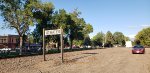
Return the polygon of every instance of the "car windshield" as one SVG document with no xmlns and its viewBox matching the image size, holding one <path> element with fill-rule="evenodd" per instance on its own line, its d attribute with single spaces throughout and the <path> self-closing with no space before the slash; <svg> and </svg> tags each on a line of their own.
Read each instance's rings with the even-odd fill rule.
<svg viewBox="0 0 150 73">
<path fill-rule="evenodd" d="M 139 45 L 138 46 L 134 46 L 133 49 L 143 49 L 144 47 Z"/>
</svg>

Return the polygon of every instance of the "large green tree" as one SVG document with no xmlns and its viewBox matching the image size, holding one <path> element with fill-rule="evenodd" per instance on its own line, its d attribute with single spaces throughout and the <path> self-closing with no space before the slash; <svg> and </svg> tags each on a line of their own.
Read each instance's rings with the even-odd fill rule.
<svg viewBox="0 0 150 73">
<path fill-rule="evenodd" d="M 32 12 L 36 9 L 34 9 L 36 5 L 37 7 L 39 2 L 38 0 L 0 0 L 0 8 L 1 14 L 4 19 L 5 23 L 6 22 L 5 26 L 9 28 L 15 29 L 17 32 L 20 38 L 20 55 L 22 54 L 22 50 L 23 36 L 29 29 L 29 25 L 33 25 L 34 20 Z"/>
<path fill-rule="evenodd" d="M 122 32 L 116 32 L 113 34 L 114 40 L 114 44 L 118 44 L 122 46 L 126 45 L 125 44 L 125 37 Z"/>
<path fill-rule="evenodd" d="M 84 39 L 83 45 L 87 46 L 91 45 L 91 40 L 89 36 L 87 35 Z"/>
<path fill-rule="evenodd" d="M 64 35 L 67 37 L 64 37 L 65 41 L 64 44 L 67 45 L 69 44 L 67 43 L 69 43 L 67 39 L 68 39 L 70 31 L 69 33 L 70 28 L 69 30 L 70 24 L 74 24 L 74 21 L 72 20 L 70 15 L 63 9 L 59 9 L 59 11 L 56 11 L 53 16 L 52 21 L 52 22 L 59 30 L 60 26 L 63 30 L 64 31 Z M 60 40 L 58 35 L 57 40 L 59 44 L 59 40 Z"/>
<path fill-rule="evenodd" d="M 92 39 L 92 45 L 95 46 L 102 46 L 102 44 L 104 41 L 104 33 L 102 32 L 100 32 L 96 34 Z"/>
<path fill-rule="evenodd" d="M 85 20 L 82 18 L 80 18 L 80 16 L 81 12 L 80 12 L 76 9 L 71 13 L 68 14 L 70 15 L 72 20 L 73 20 L 73 23 L 67 26 L 70 26 L 68 27 L 69 31 L 70 45 L 71 50 L 72 48 L 73 40 L 83 40 L 85 36 L 86 35 L 92 32 L 93 31 L 93 27 L 89 24 L 86 24 Z"/>
<path fill-rule="evenodd" d="M 147 47 L 150 46 L 150 27 L 146 28 L 142 30 L 139 32 L 138 33 L 136 36 L 136 40 L 139 40 L 140 41 L 142 45 L 147 46 Z"/>
<path fill-rule="evenodd" d="M 34 38 L 34 42 L 38 43 L 41 42 L 42 42 L 42 40 L 43 28 L 48 29 L 55 29 L 57 26 L 53 24 L 52 23 L 52 16 L 54 7 L 52 3 L 42 3 L 44 4 L 40 4 L 38 8 L 35 12 L 32 13 L 34 14 L 33 17 L 37 20 L 36 24 L 37 22 L 36 27 L 33 32 L 32 35 L 33 33 Z M 48 40 L 48 39 L 49 38 L 45 39 Z"/>
<path fill-rule="evenodd" d="M 114 41 L 114 39 L 112 34 L 109 30 L 106 34 L 106 38 L 105 36 L 106 40 L 106 45 L 110 47 L 111 47 Z"/>
</svg>

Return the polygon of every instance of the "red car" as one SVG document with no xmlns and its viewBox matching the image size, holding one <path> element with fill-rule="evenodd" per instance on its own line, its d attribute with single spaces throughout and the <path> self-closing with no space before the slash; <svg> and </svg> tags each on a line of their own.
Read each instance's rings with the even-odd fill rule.
<svg viewBox="0 0 150 73">
<path fill-rule="evenodd" d="M 134 46 L 132 50 L 132 54 L 144 54 L 145 52 L 145 48 L 144 47 L 140 45 L 135 45 L 137 46 Z"/>
</svg>

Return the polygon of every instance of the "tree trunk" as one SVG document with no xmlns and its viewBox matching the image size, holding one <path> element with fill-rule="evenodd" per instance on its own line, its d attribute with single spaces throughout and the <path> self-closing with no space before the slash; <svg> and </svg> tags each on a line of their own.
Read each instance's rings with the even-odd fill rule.
<svg viewBox="0 0 150 73">
<path fill-rule="evenodd" d="M 57 44 L 57 50 L 60 51 L 59 47 L 60 47 L 59 41 Z"/>
<path fill-rule="evenodd" d="M 20 53 L 18 54 L 22 55 L 22 48 L 23 42 L 23 38 L 24 37 L 20 36 Z"/>
<path fill-rule="evenodd" d="M 73 40 L 70 40 L 70 50 L 72 50 Z"/>
</svg>

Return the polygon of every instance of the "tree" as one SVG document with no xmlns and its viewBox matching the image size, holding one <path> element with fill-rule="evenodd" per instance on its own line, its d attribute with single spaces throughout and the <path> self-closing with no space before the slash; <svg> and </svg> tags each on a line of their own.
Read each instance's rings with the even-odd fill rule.
<svg viewBox="0 0 150 73">
<path fill-rule="evenodd" d="M 38 25 L 37 23 L 36 28 L 33 33 L 34 35 L 37 39 L 41 39 L 42 37 L 42 31 L 43 27 L 47 27 L 49 29 L 59 29 L 61 26 L 63 29 L 65 37 L 66 35 L 65 39 L 67 38 L 71 39 L 69 40 L 70 42 L 70 47 L 72 50 L 72 45 L 74 40 L 80 40 L 84 39 L 85 34 L 87 34 L 93 31 L 93 29 L 91 25 L 89 24 L 86 25 L 86 24 L 83 18 L 79 18 L 80 12 L 76 10 L 71 13 L 67 13 L 64 9 L 59 9 L 59 10 L 54 12 L 53 10 L 54 10 L 52 5 L 48 4 L 49 5 L 42 6 L 40 10 L 41 11 L 37 11 L 34 13 L 34 17 L 38 20 Z M 59 36 L 54 37 L 53 35 L 53 39 L 49 36 L 50 40 L 49 38 L 48 41 L 52 40 L 58 41 L 56 42 L 60 41 L 60 40 Z M 49 7 L 43 8 L 46 6 L 51 6 Z M 51 23 L 47 24 L 47 22 L 48 21 Z M 47 9 L 48 8 L 50 9 Z M 46 10 L 43 10 L 44 9 Z"/>
<path fill-rule="evenodd" d="M 106 34 L 106 45 L 110 47 L 112 46 L 114 39 L 112 34 L 109 30 Z"/>
<path fill-rule="evenodd" d="M 91 40 L 89 36 L 86 36 L 84 39 L 83 45 L 87 46 L 91 45 Z"/>
<path fill-rule="evenodd" d="M 125 41 L 130 41 L 130 38 L 126 36 L 125 37 Z"/>
<path fill-rule="evenodd" d="M 83 33 L 86 35 L 84 36 L 88 36 L 89 33 L 93 32 L 93 28 L 91 24 L 87 23 L 89 24 L 86 24 L 83 30 Z"/>
<path fill-rule="evenodd" d="M 75 40 L 73 41 L 75 45 L 80 46 L 84 45 L 83 44 L 83 40 Z"/>
<path fill-rule="evenodd" d="M 92 39 L 92 42 L 93 46 L 102 46 L 102 44 L 104 41 L 104 33 L 102 32 L 97 33 Z"/>
<path fill-rule="evenodd" d="M 140 43 L 141 45 L 140 40 L 136 40 L 138 39 L 134 40 L 134 44 L 136 45 L 140 45 Z"/>
<path fill-rule="evenodd" d="M 34 7 L 40 2 L 37 0 L 10 0 L 12 1 L 8 0 L 1 0 L 0 3 L 0 8 L 1 14 L 4 19 L 5 23 L 6 22 L 5 26 L 9 28 L 15 29 L 17 32 L 20 38 L 20 55 L 22 55 L 22 48 L 23 40 L 23 36 L 29 29 L 29 25 L 33 25 L 34 20 L 32 12 L 34 11 Z"/>
<path fill-rule="evenodd" d="M 122 32 L 116 32 L 113 34 L 114 40 L 114 44 L 118 44 L 124 46 L 125 44 L 125 38 Z"/>
<path fill-rule="evenodd" d="M 76 10 L 72 12 L 74 13 L 70 13 L 71 19 L 72 20 L 73 20 L 72 24 L 68 25 L 69 32 L 70 34 L 69 33 L 70 43 L 70 49 L 72 49 L 73 40 L 80 40 L 84 39 L 85 34 L 87 34 L 93 31 L 93 28 L 91 31 L 91 27 L 92 28 L 90 24 L 87 25 L 83 18 L 79 18 L 79 15 L 82 13 L 80 12 L 76 9 L 74 9 Z M 84 33 L 84 31 L 87 29 L 88 32 Z M 86 28 L 86 26 L 88 27 L 90 28 Z"/>
<path fill-rule="evenodd" d="M 74 24 L 74 22 L 71 18 L 71 17 L 64 9 L 60 9 L 60 10 L 55 12 L 53 18 L 52 19 L 52 23 L 57 26 L 58 30 L 61 26 L 64 32 L 64 35 L 66 35 L 65 39 L 66 39 L 69 37 L 69 32 L 70 34 L 69 29 L 70 31 L 69 26 L 70 24 Z M 67 40 L 65 40 L 64 44 L 68 45 L 68 44 Z M 59 41 L 60 40 L 58 36 L 57 41 Z M 59 45 L 58 48 L 59 50 Z"/>
<path fill-rule="evenodd" d="M 33 11 L 33 17 L 37 20 L 36 24 L 37 22 L 36 27 L 32 33 L 34 37 L 34 41 L 37 43 L 42 42 L 42 40 L 43 28 L 48 29 L 55 29 L 57 26 L 53 24 L 52 23 L 52 18 L 54 7 L 52 3 L 43 3 L 45 4 L 40 4 L 38 8 L 34 13 Z M 45 39 L 48 40 L 48 37 Z"/>
<path fill-rule="evenodd" d="M 139 40 L 141 43 L 141 45 L 148 46 L 150 46 L 150 33 L 149 35 L 150 31 L 150 27 L 146 28 L 142 30 L 139 32 L 138 33 L 136 36 L 136 40 Z"/>
</svg>

